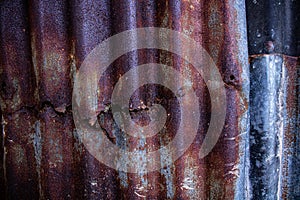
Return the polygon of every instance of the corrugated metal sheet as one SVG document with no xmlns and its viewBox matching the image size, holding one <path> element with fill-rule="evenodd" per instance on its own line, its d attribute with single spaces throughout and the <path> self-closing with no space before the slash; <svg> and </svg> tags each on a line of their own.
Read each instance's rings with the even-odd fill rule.
<svg viewBox="0 0 300 200">
<path fill-rule="evenodd" d="M 1 126 L 0 175 L 1 199 L 299 199 L 300 193 L 299 167 L 300 163 L 299 134 L 299 68 L 297 47 L 299 39 L 297 35 L 299 18 L 297 11 L 298 2 L 291 0 L 245 1 L 235 0 L 218 1 L 178 0 L 99 1 L 87 0 L 54 1 L 38 0 L 0 1 L 0 74 Z M 106 137 L 119 148 L 138 149 L 138 156 L 129 162 L 136 162 L 137 166 L 150 165 L 145 158 L 148 151 L 155 151 L 173 140 L 181 120 L 180 100 L 171 90 L 159 85 L 146 85 L 135 91 L 131 97 L 129 109 L 131 118 L 140 125 L 149 123 L 149 109 L 155 104 L 162 104 L 168 113 L 167 121 L 160 133 L 150 138 L 135 138 L 125 134 L 114 120 L 110 97 L 119 79 L 130 69 L 136 75 L 131 87 L 136 87 L 140 80 L 136 66 L 149 63 L 158 63 L 171 66 L 183 75 L 188 75 L 192 81 L 191 85 L 199 99 L 198 103 L 188 100 L 187 109 L 195 105 L 199 108 L 200 118 L 197 134 L 191 145 L 179 159 L 174 160 L 169 152 L 159 154 L 161 169 L 149 172 L 144 168 L 137 168 L 138 173 L 131 173 L 110 168 L 95 158 L 86 147 L 74 122 L 74 110 L 72 106 L 72 92 L 76 76 L 84 60 L 96 46 L 117 33 L 143 27 L 158 27 L 171 29 L 182 33 L 198 42 L 209 53 L 217 67 L 224 82 L 226 94 L 226 117 L 222 133 L 212 151 L 204 158 L 199 157 L 199 153 L 209 127 L 212 111 L 212 101 L 206 82 L 192 65 L 178 55 L 161 49 L 138 49 L 122 55 L 113 62 L 99 81 L 101 91 L 97 97 L 96 111 L 92 117 L 106 133 Z M 154 81 L 161 78 L 160 73 L 154 70 L 149 74 Z M 178 96 L 186 95 L 183 89 Z M 248 30 L 246 26 L 246 12 L 247 10 Z"/>
<path fill-rule="evenodd" d="M 299 56 L 299 8 L 299 2 L 292 0 L 246 0 L 247 7 L 248 29 L 249 51 L 250 55 L 266 53 L 281 53 L 286 55 L 295 56 Z"/>
<path fill-rule="evenodd" d="M 299 1 L 280 1 L 282 0 L 254 1 L 247 1 L 248 35 L 250 58 L 250 151 L 250 176 L 253 199 L 300 199 L 300 192 L 299 165 L 299 98 L 299 76 L 297 64 L 299 53 L 300 36 L 299 31 Z"/>
<path fill-rule="evenodd" d="M 251 74 L 250 107 L 250 126 L 250 146 L 251 172 L 250 174 L 252 185 L 254 199 L 295 199 L 299 198 L 299 170 L 296 170 L 299 165 L 299 124 L 298 119 L 299 111 L 297 111 L 297 97 L 296 93 L 297 81 L 297 58 L 279 55 L 261 55 L 251 57 L 251 66 L 250 70 Z"/>
</svg>

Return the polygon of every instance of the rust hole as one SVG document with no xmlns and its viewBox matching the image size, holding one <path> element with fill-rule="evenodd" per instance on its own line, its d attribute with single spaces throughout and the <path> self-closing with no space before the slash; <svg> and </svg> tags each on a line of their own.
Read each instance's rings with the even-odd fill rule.
<svg viewBox="0 0 300 200">
<path fill-rule="evenodd" d="M 235 76 L 234 75 L 230 75 L 230 79 L 231 81 L 235 80 Z"/>
</svg>

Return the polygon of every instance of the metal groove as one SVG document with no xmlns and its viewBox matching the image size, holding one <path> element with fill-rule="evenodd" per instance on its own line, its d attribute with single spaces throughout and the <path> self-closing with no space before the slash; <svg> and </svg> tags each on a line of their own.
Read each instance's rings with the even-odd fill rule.
<svg viewBox="0 0 300 200">
<path fill-rule="evenodd" d="M 250 168 L 251 186 L 253 199 L 299 199 L 299 190 L 295 189 L 299 184 L 299 174 L 295 169 L 299 160 L 298 156 L 299 150 L 297 146 L 297 141 L 299 137 L 299 126 L 297 109 L 297 93 L 299 92 L 297 80 L 297 65 L 299 53 L 299 41 L 300 37 L 299 30 L 299 2 L 295 1 L 283 1 L 279 0 L 259 1 L 250 1 L 246 1 L 247 8 L 248 35 L 250 59 L 250 150 Z"/>
<path fill-rule="evenodd" d="M 294 162 L 298 160 L 297 156 L 298 152 L 297 141 L 299 131 L 297 123 L 297 75 L 297 58 L 284 56 L 280 54 L 270 55 L 253 56 L 251 59 L 250 76 L 251 80 L 250 93 L 250 152 L 251 168 L 250 173 L 252 190 L 254 199 L 297 199 L 300 193 L 292 188 L 299 185 L 298 173 L 294 169 L 296 165 Z"/>
</svg>

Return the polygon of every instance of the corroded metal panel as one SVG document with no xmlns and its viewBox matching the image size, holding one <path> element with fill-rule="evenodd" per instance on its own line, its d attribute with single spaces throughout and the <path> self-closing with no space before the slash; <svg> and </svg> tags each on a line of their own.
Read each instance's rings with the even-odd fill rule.
<svg viewBox="0 0 300 200">
<path fill-rule="evenodd" d="M 35 106 L 37 99 L 35 95 L 36 81 L 34 70 L 32 65 L 29 30 L 28 11 L 26 2 L 21 0 L 12 2 L 6 1 L 1 2 L 0 10 L 1 16 L 1 33 L 0 41 L 2 50 L 1 51 L 1 57 L 0 61 L 1 67 L 0 81 L 1 89 L 0 98 L 2 110 L 6 113 L 11 113 L 21 109 L 23 107 L 30 107 Z"/>
<path fill-rule="evenodd" d="M 299 79 L 295 72 L 297 58 L 280 55 L 264 55 L 252 56 L 249 76 L 247 33 L 248 32 L 250 54 L 280 52 L 295 56 L 297 51 L 295 35 L 296 19 L 295 1 L 248 1 L 248 20 L 255 21 L 246 27 L 246 10 L 244 1 L 234 0 L 219 1 L 179 0 L 96 1 L 91 0 L 50 1 L 46 0 L 10 1 L 0 1 L 0 65 L 1 149 L 0 186 L 3 199 L 245 199 L 256 198 L 288 199 L 299 198 L 299 173 L 295 167 L 299 164 L 299 91 Z M 185 58 L 166 50 L 150 48 L 133 50 L 117 58 L 107 69 L 97 83 L 101 90 L 90 100 L 96 102 L 94 110 L 85 109 L 81 112 L 91 114 L 88 123 L 98 125 L 112 144 L 121 149 L 132 151 L 138 149 L 137 157 L 123 162 L 137 163 L 136 174 L 113 169 L 96 159 L 85 145 L 74 121 L 74 108 L 72 104 L 73 85 L 85 59 L 98 44 L 119 33 L 144 27 L 160 27 L 177 31 L 199 43 L 209 54 L 215 63 L 225 85 L 226 109 L 225 123 L 217 143 L 205 158 L 198 156 L 210 125 L 213 103 L 207 82 Z M 152 164 L 146 158 L 147 153 L 162 148 L 173 140 L 181 122 L 180 97 L 188 96 L 184 86 L 175 93 L 164 85 L 150 84 L 142 86 L 132 94 L 128 106 L 131 119 L 143 127 L 151 122 L 150 109 L 157 104 L 163 105 L 167 114 L 166 123 L 158 134 L 152 137 L 140 138 L 125 134 L 114 118 L 111 98 L 116 84 L 126 72 L 132 70 L 134 75 L 130 87 L 135 88 L 142 81 L 137 66 L 149 63 L 166 64 L 191 80 L 190 86 L 198 97 L 198 101 L 188 100 L 185 106 L 192 114 L 194 107 L 199 109 L 200 121 L 195 139 L 180 158 L 172 159 L 171 152 L 161 151 L 157 158 L 162 167 L 154 171 L 147 171 L 147 165 Z M 258 17 L 251 11 L 257 8 L 260 15 L 274 3 L 276 9 L 267 11 L 273 21 Z M 284 22 L 274 16 L 281 11 L 288 27 L 287 36 L 280 31 Z M 152 69 L 147 75 L 154 81 L 162 79 L 161 71 Z M 106 50 L 110 56 L 119 50 L 115 45 Z M 166 41 L 175 47 L 183 48 L 178 41 Z M 172 84 L 179 85 L 184 82 L 169 79 Z M 120 89 L 115 94 L 122 96 L 124 90 Z M 183 140 L 176 148 L 180 149 L 185 144 Z M 136 35 L 129 39 L 135 45 Z M 189 115 L 187 121 L 193 121 L 193 115 Z M 263 30 L 255 31 L 260 24 Z M 95 77 L 89 76 L 91 84 Z"/>
<path fill-rule="evenodd" d="M 30 33 L 31 51 L 32 59 L 32 65 L 35 71 L 38 99 L 39 103 L 43 106 L 47 103 L 51 104 L 57 112 L 65 112 L 67 106 L 71 106 L 71 80 L 69 63 L 70 63 L 70 41 L 68 29 L 70 20 L 68 13 L 68 5 L 67 1 L 57 1 L 53 2 L 49 1 L 33 1 L 28 2 L 26 9 L 29 13 Z"/>
<path fill-rule="evenodd" d="M 36 167 L 35 146 L 34 139 L 35 129 L 34 125 L 36 120 L 35 112 L 25 109 L 23 109 L 12 114 L 4 115 L 2 120 L 3 124 L 4 148 L 4 166 L 5 180 L 7 191 L 7 196 L 9 199 L 18 198 L 31 198 L 29 197 L 38 198 L 39 196 L 38 184 L 39 180 L 38 173 Z"/>
<path fill-rule="evenodd" d="M 84 2 L 80 4 L 84 8 L 76 6 L 78 1 L 71 5 L 75 11 L 73 19 L 74 37 L 73 41 L 76 67 L 78 68 L 89 51 L 95 47 L 98 43 L 112 35 L 123 31 L 146 26 L 156 26 L 170 28 L 180 31 L 200 42 L 213 56 L 227 84 L 227 97 L 229 101 L 227 112 L 226 127 L 219 142 L 211 155 L 203 160 L 199 159 L 198 154 L 209 120 L 209 107 L 204 106 L 210 104 L 207 90 L 203 81 L 183 59 L 167 52 L 151 50 L 142 50 L 130 52 L 115 61 L 107 75 L 100 82 L 104 88 L 100 96 L 99 114 L 102 125 L 111 139 L 121 146 L 125 143 L 122 135 L 111 118 L 110 103 L 110 96 L 114 85 L 120 76 L 136 65 L 151 62 L 157 62 L 166 63 L 174 67 L 183 73 L 191 70 L 195 88 L 202 97 L 199 103 L 203 114 L 203 121 L 201 122 L 197 139 L 183 156 L 173 164 L 168 155 L 161 155 L 161 162 L 171 163 L 167 168 L 163 168 L 160 172 L 143 173 L 143 169 L 139 174 L 127 174 L 123 172 L 118 172 L 118 177 L 123 198 L 176 198 L 238 198 L 244 195 L 245 191 L 246 169 L 244 165 L 247 147 L 247 124 L 248 88 L 247 55 L 245 31 L 245 21 L 244 4 L 240 4 L 234 1 L 225 3 L 214 1 L 202 3 L 195 1 L 190 2 L 180 1 L 168 1 L 164 3 L 144 2 L 127 2 L 116 4 L 110 2 L 99 4 L 95 3 L 91 5 Z M 159 99 L 167 108 L 175 104 L 164 100 L 169 94 L 161 88 L 143 88 L 133 95 L 131 108 L 133 117 L 137 120 L 145 120 L 143 115 L 149 107 Z M 176 130 L 176 117 L 175 122 L 171 122 L 166 128 L 166 134 L 170 134 L 172 130 Z M 109 17 L 109 13 L 95 19 L 98 13 L 109 9 L 113 13 L 123 13 L 113 15 Z M 104 194 L 103 189 L 96 187 L 94 191 L 87 191 L 86 195 L 91 196 L 98 192 Z M 97 177 L 102 175 L 96 173 L 93 167 L 93 163 L 87 163 L 87 170 L 92 168 L 94 172 L 86 171 Z M 136 140 L 129 140 L 132 148 L 143 148 Z M 159 147 L 159 142 L 155 138 L 146 142 Z M 176 115 L 177 110 L 173 108 L 170 113 Z M 99 185 L 103 182 L 96 179 L 95 185 Z M 82 14 L 87 8 L 91 12 Z M 106 177 L 102 181 L 112 181 Z M 152 76 L 155 80 L 155 70 Z M 238 55 L 233 53 L 240 50 Z M 235 101 L 242 102 L 236 105 Z M 96 36 L 91 33 L 98 33 Z M 226 41 L 221 40 L 226 37 Z M 229 20 L 231 24 L 227 24 Z M 100 166 L 106 170 L 104 166 Z"/>
<path fill-rule="evenodd" d="M 283 146 L 283 156 L 281 180 L 282 180 L 281 191 L 281 199 L 296 199 L 300 198 L 300 177 L 298 167 L 300 163 L 300 159 L 299 155 L 300 151 L 299 138 L 300 138 L 299 119 L 300 114 L 299 111 L 299 74 L 299 58 L 292 57 L 286 56 L 282 56 L 288 73 L 287 74 L 288 82 L 286 90 L 286 105 L 287 103 L 286 112 L 286 117 L 284 137 Z"/>
<path fill-rule="evenodd" d="M 12 168 L 5 170 L 6 186 L 10 198 L 29 195 L 24 191 L 30 191 L 35 194 L 35 198 L 57 199 L 61 198 L 114 199 L 138 199 L 142 198 L 159 199 L 223 199 L 242 198 L 246 195 L 247 179 L 247 167 L 248 95 L 248 73 L 245 16 L 245 5 L 238 1 L 168 1 L 164 2 L 158 1 L 83 1 L 76 0 L 68 2 L 64 1 L 29 1 L 1 2 L 1 39 L 5 48 L 1 52 L 2 90 L 6 95 L 1 95 L 5 138 L 4 166 Z M 98 120 L 110 139 L 120 147 L 128 145 L 132 148 L 145 148 L 143 142 L 128 137 L 124 138 L 114 122 L 110 108 L 110 96 L 114 85 L 120 76 L 136 65 L 152 62 L 171 65 L 182 74 L 191 74 L 194 88 L 200 98 L 198 102 L 202 120 L 195 140 L 184 155 L 176 161 L 171 159 L 168 154 L 160 154 L 162 166 L 168 166 L 157 171 L 145 173 L 142 169 L 136 174 L 121 172 L 109 168 L 94 158 L 85 148 L 78 136 L 71 117 L 71 102 L 72 80 L 84 59 L 92 49 L 102 41 L 122 31 L 149 26 L 163 27 L 180 31 L 198 42 L 207 50 L 214 60 L 226 85 L 226 96 L 228 101 L 225 126 L 217 145 L 207 157 L 200 159 L 198 153 L 209 124 L 211 102 L 208 91 L 202 78 L 184 59 L 169 52 L 153 49 L 132 51 L 116 60 L 100 83 L 105 88 L 99 97 L 103 103 L 99 105 Z M 161 136 L 146 141 L 149 147 L 158 148 L 172 139 L 180 120 L 178 103 L 171 92 L 162 87 L 146 86 L 133 94 L 131 110 L 133 119 L 141 123 L 148 123 L 147 110 L 153 103 L 161 103 L 169 112 L 171 116 Z M 25 132 L 24 137 L 17 134 L 18 130 L 9 127 L 27 127 L 32 131 Z M 27 166 L 26 176 L 20 176 L 17 164 Z M 32 155 L 17 163 L 13 158 L 18 157 L 24 152 Z M 32 184 L 26 184 L 27 189 L 22 186 L 27 176 L 31 176 Z M 19 150 L 9 144 L 11 137 L 19 146 Z M 31 113 L 28 119 L 18 113 Z M 156 80 L 157 72 L 153 71 L 151 75 Z M 11 15 L 19 16 L 9 21 Z M 14 83 L 13 79 L 24 81 Z M 17 92 L 7 87 L 15 87 Z M 140 155 L 144 155 L 142 149 Z M 136 162 L 148 162 L 143 160 Z"/>
</svg>

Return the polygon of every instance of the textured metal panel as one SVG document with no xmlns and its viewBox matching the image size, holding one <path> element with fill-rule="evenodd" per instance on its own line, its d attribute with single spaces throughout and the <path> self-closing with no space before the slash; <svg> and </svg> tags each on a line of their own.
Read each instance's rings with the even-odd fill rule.
<svg viewBox="0 0 300 200">
<path fill-rule="evenodd" d="M 251 67 L 250 108 L 250 131 L 251 171 L 250 175 L 253 194 L 253 199 L 297 199 L 299 196 L 299 190 L 294 190 L 293 187 L 298 187 L 299 183 L 299 172 L 294 169 L 299 160 L 298 155 L 297 139 L 299 132 L 297 125 L 297 109 L 296 111 L 297 99 L 296 93 L 297 77 L 296 68 L 297 58 L 288 57 L 279 55 L 264 55 L 262 56 L 256 56 L 251 59 Z"/>
<path fill-rule="evenodd" d="M 254 1 L 250 0 L 246 1 L 247 7 L 248 36 L 250 59 L 250 154 L 250 166 L 251 191 L 253 199 L 299 199 L 299 170 L 295 170 L 299 167 L 299 112 L 298 97 L 299 93 L 298 82 L 297 62 L 299 54 L 299 6 L 299 1 L 280 1 L 282 0 Z"/>
<path fill-rule="evenodd" d="M 32 62 L 35 72 L 38 89 L 38 97 L 39 103 L 44 104 L 48 102 L 59 112 L 65 112 L 67 106 L 71 106 L 71 82 L 69 62 L 70 58 L 69 54 L 70 52 L 70 47 L 68 31 L 69 23 L 70 19 L 68 13 L 68 5 L 66 1 L 33 1 L 28 1 L 28 5 L 30 24 L 30 30 Z"/>
<path fill-rule="evenodd" d="M 102 41 L 110 36 L 111 22 L 110 10 L 113 9 L 110 7 L 111 1 L 86 1 L 76 0 L 70 2 L 71 9 L 72 29 L 72 57 L 74 65 L 74 71 L 79 68 L 84 59 L 93 48 Z M 83 194 L 85 199 L 122 199 L 121 194 L 128 194 L 125 192 L 120 192 L 121 189 L 117 179 L 119 173 L 107 167 L 96 159 L 83 147 L 82 158 L 82 168 L 83 176 L 81 181 L 83 186 Z M 125 5 L 128 3 L 120 3 L 120 5 Z M 133 192 L 128 192 L 129 194 L 133 194 Z"/>
<path fill-rule="evenodd" d="M 283 56 L 284 63 L 287 69 L 287 74 L 288 82 L 286 90 L 286 117 L 284 137 L 283 146 L 283 155 L 281 181 L 282 179 L 281 192 L 281 199 L 300 199 L 300 176 L 299 171 L 297 166 L 300 166 L 300 159 L 299 155 L 300 151 L 299 138 L 300 138 L 299 119 L 300 114 L 299 111 L 299 92 L 300 94 L 299 85 L 299 76 L 300 78 L 299 69 L 299 58 L 291 57 L 287 56 Z"/>
<path fill-rule="evenodd" d="M 248 33 L 250 54 L 278 52 L 296 56 L 297 40 L 296 32 L 297 16 L 296 1 L 248 1 L 248 31 L 246 27 L 246 10 L 244 1 L 234 0 L 219 1 L 179 0 L 96 1 L 90 0 L 51 1 L 47 0 L 9 1 L 0 1 L 0 78 L 1 126 L 0 175 L 1 199 L 270 199 L 295 199 L 299 198 L 299 132 L 299 77 L 296 73 L 297 58 L 280 55 L 263 55 L 251 56 L 250 77 L 249 72 L 247 34 Z M 136 75 L 131 87 L 137 86 L 140 81 L 136 66 L 148 63 L 168 64 L 182 74 L 191 77 L 192 86 L 199 98 L 199 102 L 190 101 L 188 106 L 195 105 L 199 108 L 201 118 L 195 140 L 183 155 L 176 161 L 167 153 L 161 153 L 159 157 L 162 168 L 148 173 L 144 167 L 137 168 L 138 173 L 128 173 L 110 168 L 93 157 L 84 145 L 74 124 L 71 103 L 73 83 L 82 63 L 87 56 L 98 44 L 117 33 L 144 27 L 162 27 L 178 31 L 200 43 L 211 56 L 221 74 L 226 90 L 226 116 L 224 128 L 216 145 L 207 157 L 199 159 L 199 152 L 209 126 L 212 103 L 206 83 L 194 67 L 180 56 L 164 50 L 152 49 L 142 49 L 129 52 L 116 59 L 109 67 L 99 81 L 102 90 L 97 99 L 97 114 L 90 117 L 92 122 L 97 121 L 106 134 L 107 138 L 120 148 L 131 150 L 139 149 L 138 157 L 132 160 L 142 166 L 150 163 L 145 158 L 147 151 L 156 150 L 167 144 L 174 138 L 180 122 L 180 111 L 179 101 L 173 92 L 165 87 L 157 85 L 147 85 L 140 88 L 132 94 L 129 107 L 131 118 L 139 124 L 147 124 L 150 120 L 148 110 L 155 104 L 162 104 L 168 113 L 167 122 L 160 134 L 150 138 L 134 138 L 123 133 L 114 120 L 111 107 L 111 95 L 117 81 L 131 68 Z M 158 70 L 150 73 L 151 79 L 156 80 L 160 78 Z M 112 53 L 118 49 L 111 48 L 106 50 Z M 186 91 L 178 91 L 183 97 Z M 174 84 L 182 84 L 174 80 Z M 121 95 L 123 91 L 116 91 Z"/>
<path fill-rule="evenodd" d="M 36 113 L 26 109 L 23 109 L 10 115 L 3 115 L 3 119 L 4 127 L 3 126 L 4 139 L 5 161 L 4 159 L 5 169 L 5 175 L 7 191 L 7 196 L 9 199 L 20 198 L 27 198 L 27 199 L 31 197 L 35 199 L 39 197 L 38 182 L 39 182 L 38 173 L 36 169 L 36 164 L 34 142 L 35 127 L 34 126 L 36 119 L 35 114 Z"/>
<path fill-rule="evenodd" d="M 300 166 L 300 161 L 299 157 L 300 153 L 300 133 L 299 129 L 300 119 L 300 60 L 298 57 L 297 70 L 296 89 L 297 102 L 296 113 L 297 119 L 296 124 L 295 126 L 297 127 L 295 133 L 296 131 L 295 138 L 296 136 L 295 141 L 296 141 L 294 146 L 295 150 L 294 151 L 296 156 L 294 158 L 293 164 L 289 165 L 291 166 Z M 295 193 L 300 190 L 299 188 L 300 186 L 299 176 L 295 179 L 299 181 L 294 184 L 294 182 L 288 182 L 292 187 L 291 191 Z M 293 172 L 292 173 L 296 172 L 297 171 L 297 167 L 296 168 L 292 168 Z"/>
<path fill-rule="evenodd" d="M 300 52 L 300 31 L 299 27 L 300 19 L 300 15 L 299 11 L 300 7 L 299 1 L 295 0 L 246 0 L 247 8 L 248 31 L 249 45 L 249 51 L 250 55 L 256 54 L 267 53 L 280 53 L 292 56 L 297 56 Z"/>
<path fill-rule="evenodd" d="M 244 195 L 244 183 L 245 177 L 244 157 L 246 149 L 247 127 L 247 94 L 248 88 L 247 58 L 245 24 L 244 4 L 240 4 L 234 1 L 225 3 L 214 1 L 201 3 L 196 1 L 189 2 L 179 1 L 168 1 L 164 3 L 156 3 L 152 1 L 144 1 L 140 2 L 124 2 L 117 4 L 111 2 L 87 4 L 81 1 L 81 7 L 77 6 L 80 2 L 73 2 L 72 7 L 77 11 L 73 11 L 74 44 L 75 62 L 78 68 L 89 51 L 95 47 L 99 42 L 113 34 L 140 27 L 149 26 L 157 26 L 171 28 L 185 33 L 203 44 L 213 56 L 223 74 L 225 81 L 229 84 L 227 94 L 229 99 L 227 123 L 223 135 L 211 156 L 203 160 L 199 160 L 197 153 L 206 130 L 209 117 L 209 108 L 202 106 L 204 120 L 200 125 L 198 140 L 174 165 L 167 155 L 162 155 L 161 162 L 166 162 L 172 164 L 159 172 L 144 173 L 130 174 L 118 172 L 122 191 L 122 197 L 126 199 L 132 199 L 144 197 L 153 198 L 193 198 L 238 198 Z M 129 144 L 123 143 L 124 139 L 115 124 L 110 116 L 111 112 L 106 109 L 110 107 L 110 97 L 113 86 L 121 75 L 136 65 L 151 62 L 162 62 L 173 66 L 183 73 L 191 71 L 195 83 L 195 87 L 202 98 L 199 104 L 204 105 L 210 104 L 207 88 L 205 90 L 203 80 L 179 57 L 163 51 L 147 50 L 140 50 L 131 52 L 121 57 L 113 63 L 113 68 L 101 82 L 104 88 L 100 96 L 99 114 L 104 128 L 111 139 L 121 146 L 131 145 L 131 148 L 144 148 L 134 139 Z M 143 88 L 133 95 L 131 109 L 135 120 L 143 120 L 143 112 L 159 99 L 167 107 L 175 103 L 164 100 L 168 95 L 165 90 L 158 88 Z M 97 187 L 92 191 L 87 191 L 86 196 L 92 197 L 96 193 L 103 194 L 110 193 L 110 188 Z M 92 163 L 87 163 L 86 173 L 91 173 L 95 177 L 102 176 L 96 173 Z M 167 127 L 165 134 L 170 134 L 176 127 L 176 120 Z M 109 13 L 102 14 L 99 18 L 95 17 L 100 12 L 110 10 L 114 14 L 109 17 Z M 159 143 L 155 137 L 154 139 L 146 142 L 159 147 Z M 94 184 L 99 185 L 104 184 L 99 179 L 94 178 Z M 169 113 L 176 116 L 177 110 L 173 107 Z M 104 182 L 114 181 L 105 176 Z M 240 55 L 235 55 L 234 51 L 241 51 Z M 235 100 L 243 102 L 235 105 Z M 88 9 L 90 13 L 81 13 Z M 103 165 L 98 167 L 107 170 Z M 225 54 L 226 50 L 233 54 Z M 198 12 L 203 10 L 209 10 L 206 12 Z M 221 38 L 228 38 L 225 42 Z M 152 76 L 155 80 L 155 71 Z M 230 25 L 225 23 L 231 21 Z M 241 181 L 237 185 L 236 181 Z"/>
<path fill-rule="evenodd" d="M 32 65 L 31 56 L 29 28 L 27 4 L 23 1 L 17 1 L 7 2 L 1 2 L 0 14 L 1 22 L 0 40 L 2 49 L 0 59 L 1 68 L 0 83 L 1 90 L 0 97 L 2 112 L 2 133 L 3 155 L 2 163 L 3 169 L 2 174 L 4 174 L 5 187 L 1 189 L 1 193 L 5 188 L 6 197 L 10 199 L 27 198 L 38 198 L 38 184 L 39 180 L 37 175 L 35 154 L 34 151 L 34 125 L 36 118 L 36 112 L 30 108 L 36 106 L 35 83 L 36 79 Z"/>
<path fill-rule="evenodd" d="M 36 86 L 35 82 L 36 78 L 32 64 L 30 44 L 29 26 L 27 5 L 25 1 L 17 0 L 19 1 L 7 1 L 1 2 L 1 6 L 0 10 L 1 16 L 1 33 L 0 41 L 2 49 L 0 62 L 1 66 L 0 81 L 1 91 L 0 95 L 1 107 L 5 113 L 12 113 L 24 107 L 31 107 L 35 105 L 36 101 L 35 90 Z"/>
</svg>

